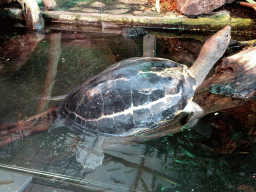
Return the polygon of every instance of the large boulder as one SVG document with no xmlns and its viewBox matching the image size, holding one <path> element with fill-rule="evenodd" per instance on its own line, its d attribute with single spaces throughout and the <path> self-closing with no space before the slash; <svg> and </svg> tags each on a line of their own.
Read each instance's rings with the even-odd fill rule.
<svg viewBox="0 0 256 192">
<path fill-rule="evenodd" d="M 220 7 L 227 2 L 225 1 L 227 0 L 177 0 L 177 10 L 186 15 L 195 15 L 208 14 L 214 10 Z"/>
</svg>

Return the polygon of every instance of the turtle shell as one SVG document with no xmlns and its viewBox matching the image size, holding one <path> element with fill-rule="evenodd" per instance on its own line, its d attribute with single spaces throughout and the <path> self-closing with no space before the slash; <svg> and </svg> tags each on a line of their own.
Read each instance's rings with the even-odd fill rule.
<svg viewBox="0 0 256 192">
<path fill-rule="evenodd" d="M 134 135 L 139 132 L 154 129 L 164 121 L 173 119 L 175 115 L 183 110 L 187 104 L 193 97 L 196 83 L 194 79 L 186 66 L 167 59 L 157 58 L 145 58 L 132 58 L 118 62 L 111 67 L 89 80 L 69 94 L 60 105 L 58 111 L 58 115 L 67 127 L 80 134 L 88 134 L 88 132 L 112 136 L 125 136 Z"/>
</svg>

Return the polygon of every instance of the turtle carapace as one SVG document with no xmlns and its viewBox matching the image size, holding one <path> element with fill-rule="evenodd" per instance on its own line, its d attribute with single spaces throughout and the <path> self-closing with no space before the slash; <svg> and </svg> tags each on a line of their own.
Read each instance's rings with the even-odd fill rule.
<svg viewBox="0 0 256 192">
<path fill-rule="evenodd" d="M 58 112 L 59 117 L 64 123 L 68 127 L 79 134 L 83 134 L 89 131 L 98 135 L 117 136 L 130 136 L 153 129 L 157 132 L 157 127 L 161 127 L 165 122 L 170 121 L 183 111 L 201 111 L 200 107 L 192 101 L 195 89 L 201 84 L 212 67 L 223 55 L 229 43 L 231 27 L 227 26 L 219 31 L 209 39 L 205 43 L 198 58 L 189 70 L 186 66 L 167 59 L 144 57 L 126 59 L 115 64 L 101 73 L 86 82 L 81 86 L 72 91 L 64 100 L 59 107 Z"/>
</svg>

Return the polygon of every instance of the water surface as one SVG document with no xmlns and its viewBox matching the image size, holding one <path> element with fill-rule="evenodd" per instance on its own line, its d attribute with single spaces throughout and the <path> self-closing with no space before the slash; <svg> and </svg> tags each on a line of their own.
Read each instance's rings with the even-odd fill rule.
<svg viewBox="0 0 256 192">
<path fill-rule="evenodd" d="M 237 191 L 247 188 L 255 189 L 255 182 L 253 176 L 255 163 L 253 153 L 249 156 L 242 154 L 221 155 L 214 153 L 209 149 L 197 146 L 190 142 L 190 138 L 206 140 L 207 138 L 193 130 L 144 142 L 140 144 L 103 146 L 98 156 L 89 154 L 84 149 L 93 144 L 95 138 L 84 138 L 84 143 L 79 143 L 77 135 L 64 126 L 50 131 L 29 137 L 0 149 L 0 167 L 7 169 L 16 170 L 32 174 L 44 178 L 51 178 L 50 182 L 64 181 L 70 184 L 78 184 L 89 191 L 100 189 L 115 191 Z M 206 38 L 205 34 L 199 35 L 192 35 L 180 33 L 173 34 L 169 33 L 151 32 L 152 36 L 145 42 L 144 36 L 134 37 L 123 37 L 118 34 L 91 33 L 62 31 L 54 31 L 43 36 L 37 36 L 26 34 L 9 40 L 2 44 L 2 63 L 0 71 L 0 120 L 0 124 L 15 122 L 35 115 L 61 102 L 60 96 L 66 95 L 70 91 L 113 64 L 127 58 L 144 56 L 148 54 L 152 56 L 168 58 L 181 63 L 191 66 L 197 57 Z M 89 167 L 84 156 L 89 156 L 89 163 L 93 168 Z M 7 54 L 11 52 L 17 54 Z"/>
</svg>

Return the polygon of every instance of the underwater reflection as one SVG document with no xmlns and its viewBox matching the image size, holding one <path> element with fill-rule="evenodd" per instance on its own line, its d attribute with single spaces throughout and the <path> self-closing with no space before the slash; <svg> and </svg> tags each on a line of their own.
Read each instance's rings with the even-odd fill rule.
<svg viewBox="0 0 256 192">
<path fill-rule="evenodd" d="M 104 140 L 104 138 L 102 137 L 87 137 L 87 139 L 85 138 L 76 145 L 76 160 L 85 168 L 87 167 L 93 169 L 101 165 L 103 161 L 104 157 L 103 149 L 102 148 L 102 144 Z"/>
<path fill-rule="evenodd" d="M 40 33 L 27 33 L 10 39 L 10 40 L 6 41 L 0 45 L 0 81 L 7 77 L 11 74 L 19 70 L 28 60 L 30 56 L 35 49 L 36 47 L 41 41 L 44 37 L 44 35 Z"/>
</svg>

